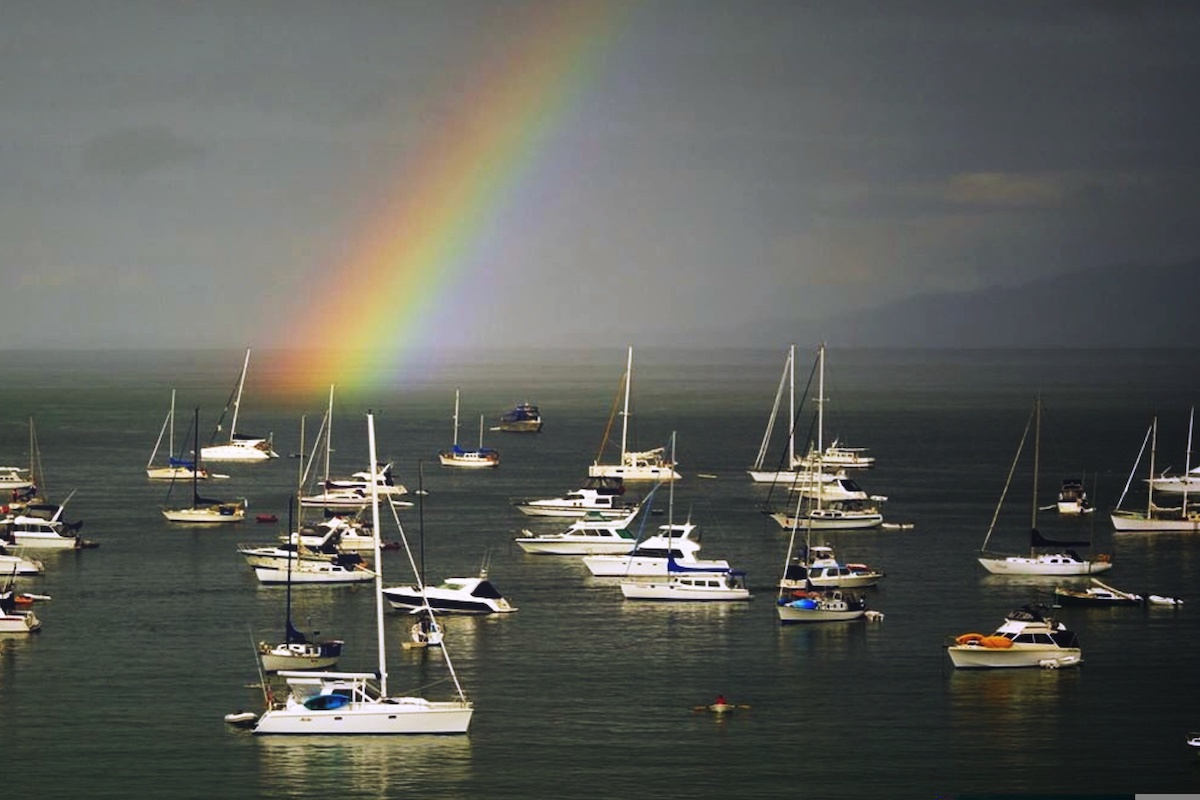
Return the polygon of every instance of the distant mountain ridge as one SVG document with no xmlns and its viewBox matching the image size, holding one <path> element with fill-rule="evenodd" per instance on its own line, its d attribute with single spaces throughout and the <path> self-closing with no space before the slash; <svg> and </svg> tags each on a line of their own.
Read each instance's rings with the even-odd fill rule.
<svg viewBox="0 0 1200 800">
<path fill-rule="evenodd" d="M 838 346 L 941 348 L 1153 347 L 1200 347 L 1200 260 L 1183 264 L 1158 267 L 1113 267 L 1075 271 L 1014 287 L 995 287 L 967 292 L 924 294 L 861 311 L 828 318 L 762 321 L 740 328 L 732 337 L 756 345 L 777 344 L 780 340 L 836 342 Z"/>
</svg>

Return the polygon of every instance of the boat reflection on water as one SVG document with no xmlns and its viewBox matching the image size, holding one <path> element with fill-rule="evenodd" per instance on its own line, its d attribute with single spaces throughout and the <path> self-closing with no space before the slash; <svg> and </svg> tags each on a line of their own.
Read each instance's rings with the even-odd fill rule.
<svg viewBox="0 0 1200 800">
<path fill-rule="evenodd" d="M 1061 755 L 1061 746 L 1073 724 L 1072 699 L 1080 682 L 1082 669 L 1021 669 L 951 670 L 949 675 L 949 707 L 947 720 L 954 739 L 961 742 L 970 741 L 973 748 L 995 755 L 1012 752 L 1015 758 L 1027 758 L 1030 750 Z M 1012 749 L 1011 742 L 1019 737 L 1028 748 Z"/>
<path fill-rule="evenodd" d="M 299 735 L 255 737 L 251 743 L 259 752 L 261 769 L 258 797 L 346 797 L 348 787 L 353 787 L 353 797 L 401 797 L 427 792 L 429 786 L 439 786 L 439 794 L 445 797 L 465 795 L 471 776 L 471 746 L 469 737 L 451 736 L 359 736 L 343 738 Z"/>
<path fill-rule="evenodd" d="M 775 625 L 780 658 L 790 662 L 801 656 L 805 661 L 814 659 L 821 662 L 839 662 L 851 657 L 855 659 L 865 657 L 870 637 L 881 628 L 878 624 L 860 621 L 849 624 Z"/>
</svg>

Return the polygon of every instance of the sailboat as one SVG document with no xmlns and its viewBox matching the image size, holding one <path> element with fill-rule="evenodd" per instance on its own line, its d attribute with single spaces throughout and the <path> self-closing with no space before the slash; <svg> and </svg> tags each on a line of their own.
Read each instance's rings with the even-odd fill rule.
<svg viewBox="0 0 1200 800">
<path fill-rule="evenodd" d="M 204 498 L 200 496 L 198 489 L 199 472 L 202 468 L 199 460 L 192 474 L 192 501 L 190 506 L 175 508 L 164 508 L 162 512 L 167 521 L 194 524 L 233 523 L 243 521 L 248 503 L 244 498 L 233 501 L 226 501 Z M 199 409 L 196 407 L 192 431 L 195 443 L 198 444 Z M 175 484 L 173 480 L 168 491 L 168 497 Z"/>
<path fill-rule="evenodd" d="M 242 369 L 230 398 L 214 430 L 209 445 L 200 450 L 202 461 L 260 461 L 278 457 L 274 451 L 270 440 L 238 433 L 236 431 L 241 399 L 248 369 L 251 349 L 247 348 Z M 225 415 L 229 410 L 232 401 L 232 417 L 229 430 L 229 439 L 223 443 L 215 443 L 217 435 L 221 430 Z"/>
<path fill-rule="evenodd" d="M 795 479 L 790 488 L 802 499 L 796 505 L 795 513 L 779 512 L 770 514 L 783 528 L 824 529 L 867 529 L 879 527 L 884 521 L 876 503 L 883 498 L 870 497 L 840 470 L 836 473 L 827 472 L 823 461 L 824 411 L 825 399 L 824 380 L 825 346 L 823 342 L 818 351 L 817 367 L 818 375 L 816 442 L 806 457 L 793 462 L 800 470 L 791 473 Z M 760 458 L 765 449 L 765 444 L 760 449 Z"/>
<path fill-rule="evenodd" d="M 601 459 L 607 446 L 612 424 L 612 414 L 606 428 L 597 457 L 588 470 L 589 477 L 615 477 L 630 481 L 674 481 L 680 478 L 674 458 L 666 460 L 664 446 L 646 451 L 632 451 L 628 449 L 628 429 L 630 414 L 629 410 L 632 378 L 632 346 L 628 346 L 627 367 L 622 379 L 624 401 L 621 413 L 622 423 L 620 461 L 616 464 L 600 464 Z"/>
<path fill-rule="evenodd" d="M 344 644 L 343 640 L 312 640 L 294 627 L 291 614 L 292 587 L 291 568 L 294 558 L 288 557 L 288 579 L 286 592 L 284 638 L 283 642 L 273 645 L 267 642 L 259 642 L 258 649 L 263 669 L 267 672 L 276 672 L 288 670 L 301 670 L 324 669 L 334 666 L 340 657 Z M 293 501 L 289 499 L 289 517 L 288 530 L 292 530 L 292 517 Z"/>
<path fill-rule="evenodd" d="M 841 467 L 830 469 L 828 465 L 816 466 L 813 454 L 822 452 L 823 422 L 823 389 L 818 392 L 818 432 L 816 449 L 810 449 L 808 456 L 796 455 L 795 428 L 800 410 L 796 403 L 795 380 L 795 345 L 790 345 L 772 408 L 756 459 L 748 472 L 754 482 L 786 486 L 813 496 L 819 492 L 827 499 L 865 499 L 866 495 L 845 473 Z M 775 469 L 765 469 L 764 464 L 773 436 L 775 425 L 780 411 L 785 387 L 788 391 L 788 426 L 787 449 Z M 819 380 L 823 387 L 825 345 L 821 344 L 814 368 L 820 372 Z"/>
<path fill-rule="evenodd" d="M 460 392 L 456 387 L 455 394 L 455 407 L 453 421 L 453 446 L 449 449 L 439 451 L 439 460 L 442 466 L 469 468 L 492 468 L 500 465 L 500 454 L 497 450 L 483 447 L 483 439 L 484 417 L 480 415 L 479 440 L 479 446 L 475 449 L 464 449 L 458 443 Z"/>
<path fill-rule="evenodd" d="M 287 680 L 289 694 L 280 702 L 268 697 L 268 707 L 254 724 L 254 734 L 346 735 L 361 734 L 466 734 L 473 714 L 473 707 L 466 697 L 450 662 L 444 641 L 438 642 L 457 691 L 456 700 L 432 701 L 412 696 L 393 696 L 389 694 L 384 625 L 384 602 L 382 592 L 382 568 L 376 570 L 375 589 L 378 664 L 375 672 L 283 671 L 278 674 Z M 374 562 L 381 568 L 379 494 L 373 483 L 371 508 L 375 541 Z M 374 474 L 377 464 L 374 419 L 371 413 L 367 415 L 370 468 Z M 405 548 L 416 573 L 415 564 L 405 538 Z"/>
<path fill-rule="evenodd" d="M 1200 511 L 1188 507 L 1188 493 L 1185 487 L 1180 496 L 1179 506 L 1163 507 L 1154 504 L 1154 492 L 1161 487 L 1160 479 L 1154 477 L 1157 436 L 1157 416 L 1152 421 L 1117 506 L 1111 513 L 1111 520 L 1115 532 L 1200 532 Z M 1148 443 L 1150 447 L 1149 472 L 1147 505 L 1144 510 L 1121 509 Z M 1189 416 L 1188 457 L 1190 462 L 1192 430 L 1194 408 Z M 1191 470 L 1185 466 L 1185 475 L 1192 475 Z"/>
<path fill-rule="evenodd" d="M 1090 547 L 1091 541 L 1055 541 L 1042 537 L 1037 528 L 1037 516 L 1039 509 L 1037 500 L 1040 456 L 1041 402 L 1040 394 L 1036 400 L 1008 474 L 1008 478 L 981 547 L 978 561 L 989 573 L 1007 575 L 1050 576 L 1083 575 L 1097 574 L 1111 569 L 1112 563 L 1108 556 L 1102 555 L 1093 560 L 1083 558 L 1069 547 Z M 1030 534 L 1030 552 L 1026 555 L 1005 555 L 988 552 L 987 546 L 993 533 L 1031 426 L 1035 431 L 1034 442 L 1033 477 Z"/>
<path fill-rule="evenodd" d="M 190 480 L 194 475 L 200 480 L 206 480 L 212 477 L 229 477 L 224 475 L 214 476 L 206 469 L 196 467 L 195 460 L 175 456 L 174 443 L 174 426 L 176 390 L 172 389 L 170 407 L 146 466 L 147 477 L 151 480 Z M 168 438 L 168 463 L 164 466 L 155 466 L 155 460 L 165 434 Z"/>
</svg>

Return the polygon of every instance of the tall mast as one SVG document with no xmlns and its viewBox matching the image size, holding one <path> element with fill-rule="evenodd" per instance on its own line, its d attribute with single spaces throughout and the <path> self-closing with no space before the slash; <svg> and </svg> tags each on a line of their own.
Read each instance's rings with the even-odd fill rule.
<svg viewBox="0 0 1200 800">
<path fill-rule="evenodd" d="M 1038 488 L 1040 457 L 1040 433 L 1041 403 L 1040 394 L 1038 394 L 1035 401 L 1035 432 L 1034 455 L 1031 524 L 1031 530 L 1036 529 L 1038 504 Z"/>
<path fill-rule="evenodd" d="M 1149 472 L 1150 479 L 1148 483 L 1148 502 L 1146 516 L 1149 521 L 1153 516 L 1153 480 L 1155 476 L 1155 463 L 1157 432 L 1157 416 L 1155 415 L 1152 420 L 1151 433 L 1151 451 L 1149 463 L 1150 467 Z"/>
<path fill-rule="evenodd" d="M 195 406 L 193 427 L 194 433 L 194 456 L 195 454 L 193 469 L 193 494 L 192 507 L 197 508 L 199 498 L 198 491 L 198 477 L 200 469 L 200 459 L 201 449 L 198 442 L 199 420 L 199 409 Z"/>
<path fill-rule="evenodd" d="M 788 364 L 789 388 L 789 410 L 790 414 L 789 429 L 787 470 L 795 470 L 795 429 L 796 419 L 795 382 L 795 343 L 789 345 Z"/>
<path fill-rule="evenodd" d="M 627 445 L 627 433 L 629 412 L 630 390 L 632 378 L 632 346 L 628 346 L 627 363 L 627 367 L 625 379 L 624 406 L 622 416 L 621 464 L 624 464 Z"/>
<path fill-rule="evenodd" d="M 1185 458 L 1185 466 L 1183 478 L 1183 489 L 1184 487 L 1182 506 L 1183 509 L 1182 514 L 1185 519 L 1187 515 L 1187 487 L 1189 487 L 1192 450 L 1192 442 L 1194 415 L 1194 405 L 1189 412 L 1189 430 L 1187 446 L 1187 452 Z"/>
<path fill-rule="evenodd" d="M 453 419 L 453 435 L 452 439 L 453 445 L 457 445 L 458 443 L 457 439 L 459 426 L 459 413 L 460 389 L 456 386 L 455 395 L 455 403 Z"/>
<path fill-rule="evenodd" d="M 325 484 L 323 493 L 327 493 L 329 489 L 330 463 L 330 454 L 332 450 L 332 415 L 334 391 L 335 384 L 331 384 L 329 396 L 329 401 L 327 413 L 326 428 L 325 470 L 324 478 Z"/>
<path fill-rule="evenodd" d="M 381 557 L 379 504 L 376 441 L 373 413 L 368 413 L 369 452 L 370 464 L 374 562 L 377 629 L 378 667 L 381 697 L 387 697 L 387 684 L 386 651 L 384 637 L 382 562 Z"/>
<path fill-rule="evenodd" d="M 819 454 L 823 453 L 823 428 L 824 386 L 825 354 L 825 344 L 823 341 L 819 348 L 819 370 L 818 393 L 817 401 L 818 407 L 817 450 Z"/>
<path fill-rule="evenodd" d="M 174 466 L 169 459 L 174 456 L 173 433 L 176 391 L 173 387 L 171 395 L 171 402 L 169 414 L 169 439 L 168 466 L 174 470 Z M 195 463 L 192 468 L 195 469 Z"/>
<path fill-rule="evenodd" d="M 236 394 L 230 430 L 230 443 L 234 440 L 236 431 L 237 421 L 240 405 L 240 401 L 248 368 L 248 363 L 250 356 L 250 348 L 247 348 Z"/>
</svg>

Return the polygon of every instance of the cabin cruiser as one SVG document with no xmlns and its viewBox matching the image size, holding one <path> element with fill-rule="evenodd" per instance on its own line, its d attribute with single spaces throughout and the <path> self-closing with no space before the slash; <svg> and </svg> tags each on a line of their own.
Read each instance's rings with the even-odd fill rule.
<svg viewBox="0 0 1200 800">
<path fill-rule="evenodd" d="M 961 634 L 946 648 L 955 668 L 1022 668 L 1033 667 L 1054 668 L 1078 665 L 1082 661 L 1081 648 L 1076 634 L 1049 616 L 1049 609 L 1042 605 L 1026 605 L 1009 613 L 996 631 L 990 635 L 971 633 Z"/>
<path fill-rule="evenodd" d="M 590 515 L 578 520 L 565 530 L 555 534 L 536 535 L 527 529 L 522 531 L 524 535 L 516 538 L 515 542 L 527 553 L 533 554 L 582 556 L 600 554 L 625 554 L 636 545 L 639 535 L 630 527 L 634 514 L 625 518 L 613 520 Z"/>
<path fill-rule="evenodd" d="M 415 613 L 427 607 L 441 613 L 475 614 L 508 613 L 518 610 L 509 603 L 488 579 L 486 570 L 482 570 L 477 577 L 456 577 L 446 578 L 439 585 L 421 587 L 413 585 L 384 588 L 381 593 L 394 609 Z"/>
<path fill-rule="evenodd" d="M 538 406 L 526 402 L 521 402 L 501 417 L 499 424 L 494 430 L 506 432 L 541 432 L 543 423 Z"/>
<path fill-rule="evenodd" d="M 636 513 L 641 504 L 628 502 L 624 496 L 585 487 L 568 492 L 564 497 L 518 501 L 513 504 L 523 513 L 530 516 L 569 517 L 582 517 L 590 514 L 612 519 L 624 518 Z"/>
<path fill-rule="evenodd" d="M 779 584 L 779 588 L 789 590 L 806 589 L 810 587 L 829 588 L 863 588 L 875 585 L 885 574 L 862 564 L 842 564 L 838 562 L 831 547 L 823 545 L 814 545 L 807 548 L 808 552 L 793 558 L 786 568 L 785 573 Z"/>
<path fill-rule="evenodd" d="M 668 557 L 680 565 L 693 569 L 705 569 L 720 572 L 730 569 L 726 560 L 700 560 L 696 555 L 702 544 L 693 536 L 696 526 L 690 523 L 659 526 L 659 533 L 646 539 L 625 554 L 603 554 L 585 556 L 582 560 L 594 577 L 662 576 L 667 573 Z"/>
</svg>

